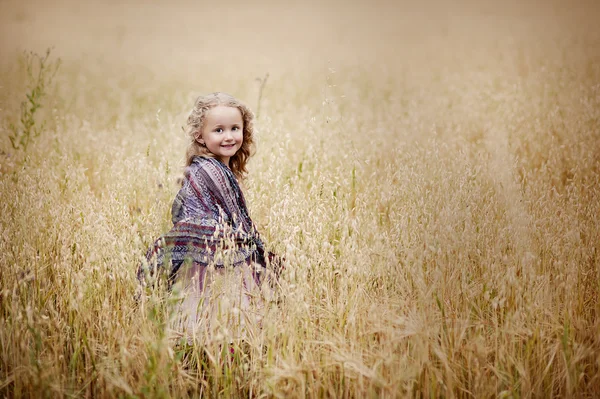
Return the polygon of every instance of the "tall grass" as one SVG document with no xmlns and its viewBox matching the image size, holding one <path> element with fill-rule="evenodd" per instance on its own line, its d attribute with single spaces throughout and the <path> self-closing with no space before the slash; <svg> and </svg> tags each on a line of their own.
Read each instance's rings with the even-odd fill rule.
<svg viewBox="0 0 600 399">
<path fill-rule="evenodd" d="M 112 36 L 96 31 L 93 19 L 81 39 L 87 45 L 98 44 L 100 56 L 78 53 L 79 41 L 53 43 L 63 62 L 38 114 L 46 126 L 25 151 L 13 149 L 5 132 L 0 141 L 0 396 L 186 397 L 190 396 L 361 397 L 592 397 L 600 395 L 600 260 L 597 253 L 600 240 L 600 33 L 594 23 L 595 8 L 575 16 L 555 2 L 540 13 L 528 5 L 504 9 L 501 17 L 482 6 L 467 5 L 446 19 L 444 10 L 425 12 L 384 3 L 381 14 L 360 3 L 348 7 L 320 6 L 320 17 L 332 25 L 319 25 L 305 35 L 285 30 L 286 21 L 316 19 L 311 8 L 297 5 L 292 13 L 272 5 L 272 31 L 285 36 L 280 44 L 285 58 L 277 57 L 278 44 L 272 37 L 258 50 L 245 45 L 252 37 L 220 36 L 205 25 L 206 51 L 228 60 L 230 49 L 239 51 L 238 65 L 214 63 L 189 49 L 187 7 L 155 5 L 144 19 Z M 225 325 L 190 342 L 174 339 L 170 327 L 177 301 L 161 286 L 137 301 L 136 266 L 152 241 L 170 228 L 170 208 L 183 162 L 185 138 L 180 128 L 196 94 L 226 89 L 255 107 L 260 95 L 257 148 L 244 189 L 254 218 L 267 242 L 290 262 L 280 281 L 280 300 L 267 305 L 261 327 L 241 341 Z M 1 64 L 0 104 L 4 133 L 17 114 L 29 81 L 15 52 Z M 167 40 L 157 32 L 154 52 L 141 45 L 148 30 L 166 33 L 168 16 L 182 18 L 182 33 Z M 34 6 L 12 6 L 3 19 L 36 30 Z M 110 11 L 117 5 L 91 10 L 117 22 L 133 15 L 133 10 Z M 263 5 L 238 6 L 242 15 L 260 23 Z M 315 50 L 312 34 L 333 39 Z M 48 32 L 48 40 L 58 40 L 63 31 L 58 27 Z M 80 17 L 62 9 L 64 23 Z M 33 36 L 22 35 L 21 45 L 34 45 Z M 175 67 L 160 53 L 168 48 Z"/>
</svg>

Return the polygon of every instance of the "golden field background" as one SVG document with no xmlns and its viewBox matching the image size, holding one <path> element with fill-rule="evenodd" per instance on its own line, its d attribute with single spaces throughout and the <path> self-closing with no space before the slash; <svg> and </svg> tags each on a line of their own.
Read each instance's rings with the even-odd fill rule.
<svg viewBox="0 0 600 399">
<path fill-rule="evenodd" d="M 595 397 L 600 395 L 600 257 L 600 6 L 591 1 L 503 2 L 259 2 L 27 2 L 0 1 L 0 128 L 0 397 L 76 396 L 103 397 Z M 281 302 L 270 305 L 259 334 L 235 344 L 235 356 L 223 353 L 232 338 L 224 327 L 219 337 L 199 337 L 190 349 L 173 344 L 168 329 L 173 301 L 160 289 L 137 304 L 135 268 L 151 241 L 170 228 L 170 209 L 182 168 L 186 142 L 181 128 L 196 96 L 217 90 L 230 92 L 257 110 L 257 151 L 250 163 L 246 194 L 254 219 L 272 249 L 285 255 L 290 264 L 281 280 Z M 46 128 L 26 151 L 11 148 L 8 124 L 18 122 L 19 106 L 28 91 L 21 50 L 46 51 L 63 60 L 37 118 Z M 259 108 L 259 80 L 268 74 Z"/>
</svg>

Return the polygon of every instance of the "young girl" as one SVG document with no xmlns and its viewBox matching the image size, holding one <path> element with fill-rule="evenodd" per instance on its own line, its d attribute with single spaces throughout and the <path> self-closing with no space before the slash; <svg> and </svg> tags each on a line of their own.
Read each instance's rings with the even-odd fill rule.
<svg viewBox="0 0 600 399">
<path fill-rule="evenodd" d="M 228 274 L 227 269 L 233 269 L 233 280 L 221 282 L 234 290 L 240 288 L 234 283 L 241 280 L 241 288 L 244 292 L 242 307 L 247 306 L 251 296 L 247 294 L 264 281 L 268 264 L 279 270 L 280 264 L 279 259 L 271 253 L 266 252 L 264 244 L 251 219 L 238 180 L 244 178 L 253 143 L 253 115 L 249 108 L 230 95 L 218 92 L 198 98 L 188 119 L 186 132 L 190 138 L 183 184 L 174 201 L 172 208 L 172 229 L 157 240 L 146 255 L 147 263 L 139 269 L 138 276 L 142 282 L 149 275 L 156 276 L 156 271 L 164 271 L 167 275 L 170 289 L 177 283 L 184 296 L 182 307 L 185 324 L 192 326 L 199 321 L 199 311 L 214 282 L 214 276 Z"/>
</svg>

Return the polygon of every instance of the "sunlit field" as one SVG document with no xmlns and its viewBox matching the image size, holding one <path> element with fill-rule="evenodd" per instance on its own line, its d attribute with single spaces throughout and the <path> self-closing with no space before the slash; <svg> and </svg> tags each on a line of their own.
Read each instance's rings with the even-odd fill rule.
<svg viewBox="0 0 600 399">
<path fill-rule="evenodd" d="M 600 6 L 596 1 L 484 2 L 268 2 L 98 2 L 1 0 L 0 11 L 0 397 L 342 397 L 486 397 L 599 397 L 600 391 Z M 231 317 L 190 341 L 179 339 L 171 327 L 178 298 L 161 286 L 140 292 L 135 270 L 153 240 L 171 228 L 170 208 L 182 174 L 187 140 L 182 128 L 197 95 L 226 91 L 246 102 L 256 113 L 257 147 L 243 186 L 253 219 L 271 249 L 288 259 L 275 299 L 264 304 L 262 324 L 241 338 Z M 27 131 L 21 108 L 28 109 L 40 58 L 50 47 L 48 83 Z M 29 133 L 27 145 L 13 144 Z M 33 76 L 27 74 L 27 59 L 32 62 Z"/>
</svg>

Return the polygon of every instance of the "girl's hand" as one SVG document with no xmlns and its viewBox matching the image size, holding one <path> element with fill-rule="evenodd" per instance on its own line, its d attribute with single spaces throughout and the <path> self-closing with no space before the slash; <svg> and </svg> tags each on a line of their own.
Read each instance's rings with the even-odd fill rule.
<svg viewBox="0 0 600 399">
<path fill-rule="evenodd" d="M 273 271 L 273 272 L 277 278 L 279 277 L 281 273 L 285 268 L 286 259 L 274 253 L 269 251 L 267 257 L 267 265 L 271 265 L 270 266 Z"/>
</svg>

